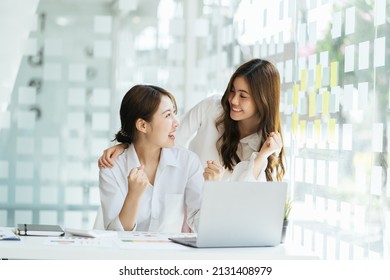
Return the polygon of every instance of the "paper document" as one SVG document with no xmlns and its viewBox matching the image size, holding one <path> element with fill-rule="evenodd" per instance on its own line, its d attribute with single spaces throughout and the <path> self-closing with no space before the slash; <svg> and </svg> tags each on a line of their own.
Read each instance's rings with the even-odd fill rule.
<svg viewBox="0 0 390 280">
<path fill-rule="evenodd" d="M 20 237 L 16 235 L 15 234 L 11 229 L 1 228 L 0 229 L 0 241 L 3 240 L 16 240 L 16 241 L 20 240 Z"/>
<path fill-rule="evenodd" d="M 117 236 L 117 232 L 115 231 L 96 230 L 86 230 L 80 229 L 66 228 L 65 230 L 66 232 L 76 236 L 91 237 L 91 238 L 108 237 Z"/>
</svg>

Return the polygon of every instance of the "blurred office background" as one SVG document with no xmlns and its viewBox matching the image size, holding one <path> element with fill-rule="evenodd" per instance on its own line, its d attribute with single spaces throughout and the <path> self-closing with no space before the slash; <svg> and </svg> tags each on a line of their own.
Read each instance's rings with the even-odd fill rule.
<svg viewBox="0 0 390 280">
<path fill-rule="evenodd" d="M 343 259 L 388 258 L 390 254 L 390 206 L 389 153 L 390 143 L 389 56 L 390 0 L 281 0 L 271 1 L 237 0 L 6 0 L 0 3 L 0 226 L 13 226 L 18 223 L 57 223 L 66 227 L 91 228 L 99 203 L 97 159 L 104 149 L 112 144 L 111 139 L 119 127 L 119 105 L 124 93 L 135 83 L 151 83 L 167 88 L 176 95 L 181 114 L 207 96 L 224 92 L 230 75 L 244 61 L 257 57 L 273 61 L 281 73 L 281 110 L 284 138 L 287 154 L 287 174 L 285 179 L 289 184 L 289 193 L 294 201 L 287 241 L 301 245 L 323 259 Z"/>
</svg>

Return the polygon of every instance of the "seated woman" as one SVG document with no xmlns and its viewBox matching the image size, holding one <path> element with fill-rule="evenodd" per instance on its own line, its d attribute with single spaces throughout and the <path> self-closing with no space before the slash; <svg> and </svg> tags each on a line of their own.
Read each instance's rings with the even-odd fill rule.
<svg viewBox="0 0 390 280">
<path fill-rule="evenodd" d="M 179 124 L 175 116 L 176 106 L 174 97 L 164 89 L 155 86 L 145 85 L 136 85 L 127 92 L 122 101 L 120 110 L 121 128 L 115 137 L 116 141 L 129 145 L 128 149 L 114 160 L 116 165 L 110 169 L 100 168 L 99 184 L 104 223 L 105 229 L 112 230 L 168 232 L 195 231 L 197 226 L 203 181 L 203 170 L 199 158 L 192 152 L 186 149 L 174 146 L 175 132 Z"/>
</svg>

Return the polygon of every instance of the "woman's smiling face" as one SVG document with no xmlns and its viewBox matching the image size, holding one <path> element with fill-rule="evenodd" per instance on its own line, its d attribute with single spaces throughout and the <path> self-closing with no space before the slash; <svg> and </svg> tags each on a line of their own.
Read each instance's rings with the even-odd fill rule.
<svg viewBox="0 0 390 280">
<path fill-rule="evenodd" d="M 171 100 L 168 96 L 162 96 L 160 104 L 157 110 L 154 114 L 151 122 L 147 123 L 150 128 L 148 131 L 147 137 L 149 141 L 159 147 L 166 148 L 172 147 L 174 144 L 175 137 L 174 135 L 179 123 L 176 117 L 175 112 L 174 106 Z"/>
<path fill-rule="evenodd" d="M 232 120 L 238 121 L 242 121 L 247 120 L 254 119 L 254 121 L 258 122 L 258 114 L 256 106 L 249 87 L 247 82 L 245 78 L 238 76 L 234 81 L 228 98 L 230 106 L 230 116 Z"/>
</svg>

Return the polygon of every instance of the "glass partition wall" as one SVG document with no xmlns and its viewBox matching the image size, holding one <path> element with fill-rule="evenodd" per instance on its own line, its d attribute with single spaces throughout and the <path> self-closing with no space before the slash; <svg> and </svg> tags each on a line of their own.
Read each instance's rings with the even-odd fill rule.
<svg viewBox="0 0 390 280">
<path fill-rule="evenodd" d="M 3 4 L 2 14 L 31 20 L 17 31 L 7 28 L 7 16 L 3 16 L 1 33 L 5 48 L 0 55 L 8 64 L 0 65 L 0 226 L 13 226 L 17 223 L 58 223 L 67 227 L 91 228 L 99 202 L 97 159 L 119 128 L 119 104 L 126 91 L 136 83 L 158 84 L 176 94 L 180 115 L 206 96 L 223 93 L 231 74 L 241 63 L 255 57 L 271 60 L 281 73 L 281 113 L 287 165 L 285 180 L 289 183 L 289 195 L 294 200 L 287 240 L 305 247 L 323 259 L 389 258 L 390 184 L 387 179 L 389 147 L 389 58 L 388 45 L 390 1 L 382 0 L 363 1 L 294 0 L 261 1 L 193 0 L 87 0 L 83 1 L 47 0 L 36 1 L 18 0 Z M 26 4 L 25 9 L 16 9 L 20 3 Z"/>
</svg>

